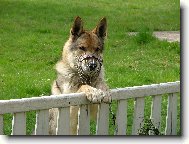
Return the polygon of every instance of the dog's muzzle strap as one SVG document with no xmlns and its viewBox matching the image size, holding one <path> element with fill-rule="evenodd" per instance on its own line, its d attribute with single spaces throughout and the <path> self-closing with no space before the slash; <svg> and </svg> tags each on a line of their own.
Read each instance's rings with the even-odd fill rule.
<svg viewBox="0 0 189 144">
<path fill-rule="evenodd" d="M 101 70 L 101 68 L 103 61 L 101 57 L 96 57 L 96 56 L 92 54 L 86 55 L 88 54 L 82 54 L 82 55 L 78 57 L 77 55 L 76 57 L 77 63 L 78 64 L 74 66 L 77 68 L 79 76 L 80 76 L 81 83 L 88 84 L 90 84 L 93 78 L 99 77 L 98 76 Z M 97 60 L 99 64 L 99 68 L 97 70 L 95 75 L 85 75 L 83 72 L 83 68 L 82 70 L 81 63 L 85 60 L 89 59 L 91 58 L 96 59 L 96 62 Z"/>
</svg>

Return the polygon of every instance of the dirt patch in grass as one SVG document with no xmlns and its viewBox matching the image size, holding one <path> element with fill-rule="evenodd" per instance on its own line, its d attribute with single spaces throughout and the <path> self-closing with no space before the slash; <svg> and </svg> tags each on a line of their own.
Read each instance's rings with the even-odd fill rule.
<svg viewBox="0 0 189 144">
<path fill-rule="evenodd" d="M 155 31 L 157 32 L 153 32 L 153 35 L 159 39 L 162 40 L 167 40 L 169 42 L 177 42 L 175 41 L 180 42 L 180 31 Z M 127 34 L 131 35 L 135 35 L 138 33 L 136 32 L 131 32 Z"/>
</svg>

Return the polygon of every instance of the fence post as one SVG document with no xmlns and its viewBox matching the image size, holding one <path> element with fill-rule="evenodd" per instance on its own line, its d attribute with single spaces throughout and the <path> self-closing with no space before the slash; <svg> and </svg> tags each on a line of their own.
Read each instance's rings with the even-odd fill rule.
<svg viewBox="0 0 189 144">
<path fill-rule="evenodd" d="M 98 114 L 97 117 L 97 121 L 96 134 L 99 135 L 108 135 L 109 125 L 109 104 L 108 104 L 103 103 L 99 104 Z"/>
<path fill-rule="evenodd" d="M 116 120 L 117 132 L 114 134 L 121 135 L 126 135 L 127 118 L 127 100 L 118 100 L 118 104 L 116 116 Z"/>
<path fill-rule="evenodd" d="M 70 107 L 67 107 L 63 108 L 59 108 L 58 119 L 57 127 L 56 131 L 57 135 L 70 135 Z"/>
<path fill-rule="evenodd" d="M 143 126 L 144 116 L 144 99 L 143 97 L 141 98 L 136 98 L 134 112 L 133 122 L 132 129 L 132 135 L 136 135 L 138 134 L 138 130 L 141 129 L 139 128 Z"/>
<path fill-rule="evenodd" d="M 77 131 L 78 135 L 89 135 L 90 133 L 90 109 L 89 105 L 81 105 L 79 109 L 78 118 L 78 124 Z"/>
<path fill-rule="evenodd" d="M 152 119 L 152 121 L 155 127 L 158 128 L 159 131 L 161 131 L 161 107 L 162 95 L 155 95 L 157 96 L 152 96 L 152 101 L 151 110 L 151 114 L 150 119 Z M 152 131 L 151 133 L 150 131 L 150 135 L 153 135 Z"/>
<path fill-rule="evenodd" d="M 0 114 L 0 135 L 3 135 L 3 115 Z"/>
<path fill-rule="evenodd" d="M 20 113 L 14 113 L 12 124 L 12 135 L 26 135 L 26 113 L 24 112 Z"/>
<path fill-rule="evenodd" d="M 49 130 L 49 110 L 39 110 L 37 113 L 36 119 L 35 134 L 38 135 L 48 135 L 49 133 L 48 134 Z"/>
<path fill-rule="evenodd" d="M 177 97 L 176 93 L 172 93 L 174 94 L 170 94 L 168 97 L 167 113 L 166 122 L 165 134 L 168 135 L 176 135 L 177 123 Z"/>
</svg>

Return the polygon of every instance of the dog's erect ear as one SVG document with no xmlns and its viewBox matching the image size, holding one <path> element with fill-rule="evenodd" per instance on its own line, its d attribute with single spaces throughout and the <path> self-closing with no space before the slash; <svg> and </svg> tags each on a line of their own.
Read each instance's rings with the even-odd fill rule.
<svg viewBox="0 0 189 144">
<path fill-rule="evenodd" d="M 93 31 L 93 33 L 94 33 L 99 37 L 103 39 L 106 37 L 107 33 L 107 21 L 105 17 L 101 19 L 99 23 Z"/>
<path fill-rule="evenodd" d="M 78 16 L 77 16 L 74 21 L 73 25 L 70 31 L 71 35 L 76 36 L 80 36 L 83 31 L 83 24 L 82 19 Z"/>
</svg>

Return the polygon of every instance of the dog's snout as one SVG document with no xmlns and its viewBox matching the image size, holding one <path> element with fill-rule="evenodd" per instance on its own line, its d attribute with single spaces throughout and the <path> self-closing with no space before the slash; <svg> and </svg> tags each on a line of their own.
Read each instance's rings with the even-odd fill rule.
<svg viewBox="0 0 189 144">
<path fill-rule="evenodd" d="M 90 70 L 90 71 L 94 71 L 96 69 L 97 65 L 97 63 L 93 61 L 91 63 L 90 61 L 88 65 Z"/>
</svg>

